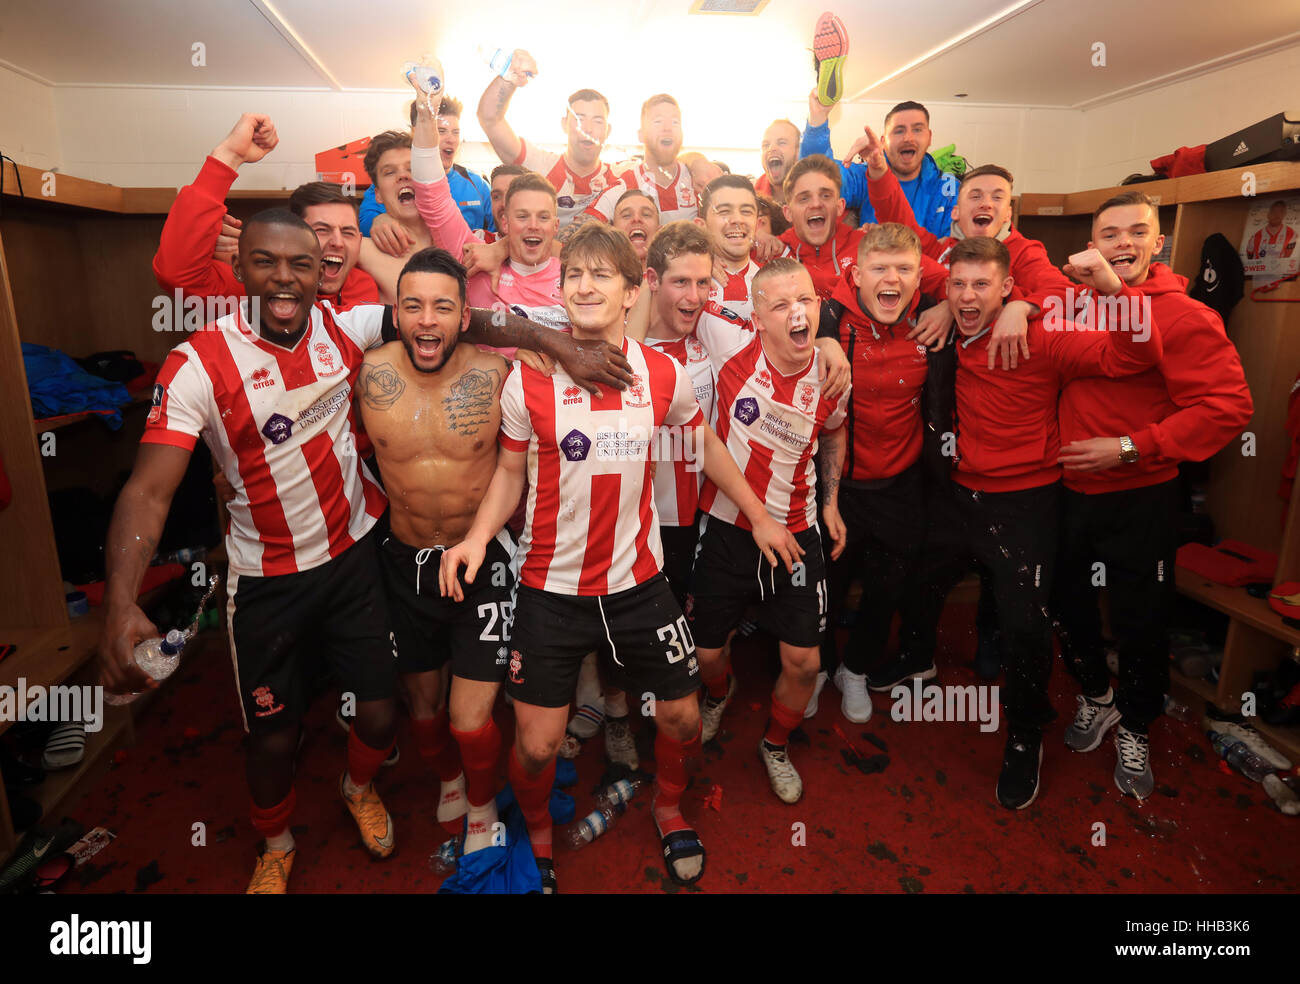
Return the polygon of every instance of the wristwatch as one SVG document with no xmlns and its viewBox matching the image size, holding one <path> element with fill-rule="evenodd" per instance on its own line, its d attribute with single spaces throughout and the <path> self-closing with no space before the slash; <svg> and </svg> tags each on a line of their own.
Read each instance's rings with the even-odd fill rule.
<svg viewBox="0 0 1300 984">
<path fill-rule="evenodd" d="M 1130 464 L 1139 460 L 1139 452 L 1132 440 L 1129 436 L 1122 436 L 1120 439 L 1120 461 L 1126 464 Z"/>
</svg>

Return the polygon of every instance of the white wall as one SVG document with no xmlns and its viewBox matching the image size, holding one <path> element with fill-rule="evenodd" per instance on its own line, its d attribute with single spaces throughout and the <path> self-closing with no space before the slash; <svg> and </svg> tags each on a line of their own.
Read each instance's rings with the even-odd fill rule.
<svg viewBox="0 0 1300 984">
<path fill-rule="evenodd" d="M 0 151 L 24 165 L 45 169 L 61 167 L 62 159 L 52 88 L 29 79 L 6 68 L 0 67 Z"/>
</svg>

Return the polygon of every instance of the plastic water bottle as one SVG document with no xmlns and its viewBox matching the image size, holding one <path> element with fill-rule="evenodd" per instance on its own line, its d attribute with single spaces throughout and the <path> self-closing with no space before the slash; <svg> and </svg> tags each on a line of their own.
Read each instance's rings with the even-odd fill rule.
<svg viewBox="0 0 1300 984">
<path fill-rule="evenodd" d="M 494 48 L 481 44 L 477 46 L 477 54 L 500 78 L 507 78 L 513 58 L 513 49 L 499 48 Z"/>
<path fill-rule="evenodd" d="M 598 810 L 606 806 L 626 805 L 645 783 L 643 779 L 634 777 L 632 778 L 619 780 L 602 790 L 595 802 Z"/>
<path fill-rule="evenodd" d="M 1270 765 L 1253 752 L 1240 740 L 1212 731 L 1207 734 L 1217 754 L 1242 774 L 1254 781 L 1259 782 L 1275 771 Z"/>
<path fill-rule="evenodd" d="M 460 841 L 460 837 L 453 837 L 442 844 L 434 855 L 430 856 L 430 869 L 436 874 L 445 877 L 457 870 Z"/>
<path fill-rule="evenodd" d="M 1300 799 L 1294 791 L 1276 775 L 1270 774 L 1264 777 L 1262 784 L 1281 812 L 1288 815 L 1300 815 Z"/>
<path fill-rule="evenodd" d="M 186 641 L 184 633 L 177 629 L 171 629 L 164 638 L 152 638 L 143 641 L 136 646 L 132 655 L 132 662 L 156 681 L 162 681 L 174 672 L 179 663 L 180 655 Z M 105 702 L 114 705 L 129 704 L 138 697 L 140 693 L 120 694 L 105 693 Z"/>
<path fill-rule="evenodd" d="M 421 56 L 419 61 L 407 61 L 403 68 L 403 75 L 414 75 L 414 80 L 427 97 L 434 98 L 441 95 L 445 87 L 445 76 L 440 62 L 436 57 L 426 54 Z"/>
<path fill-rule="evenodd" d="M 622 802 L 615 804 L 606 803 L 594 810 L 585 817 L 569 825 L 564 832 L 564 839 L 570 848 L 576 850 L 593 841 L 607 831 L 617 818 L 626 811 L 626 803 Z"/>
</svg>

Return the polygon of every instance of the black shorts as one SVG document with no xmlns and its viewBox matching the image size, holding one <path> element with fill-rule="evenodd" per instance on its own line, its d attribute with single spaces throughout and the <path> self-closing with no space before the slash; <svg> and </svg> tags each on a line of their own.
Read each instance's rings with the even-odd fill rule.
<svg viewBox="0 0 1300 984">
<path fill-rule="evenodd" d="M 793 535 L 805 553 L 792 575 L 779 560 L 775 568 L 768 564 L 748 531 L 711 516 L 704 517 L 699 552 L 694 566 L 690 624 L 698 646 L 710 649 L 722 648 L 730 632 L 741 622 L 746 606 L 752 601 L 761 602 L 759 624 L 781 642 L 800 647 L 818 646 L 826 627 L 827 596 L 826 573 L 819 529 L 815 526 Z"/>
<path fill-rule="evenodd" d="M 228 624 L 230 647 L 246 730 L 266 733 L 300 721 L 310 698 L 309 685 L 322 658 L 332 667 L 344 692 L 353 694 L 358 702 L 395 697 L 397 683 L 396 656 L 381 577 L 376 534 L 372 531 L 337 557 L 308 571 L 276 576 L 254 576 L 231 573 L 228 582 Z"/>
<path fill-rule="evenodd" d="M 587 652 L 598 651 L 605 680 L 640 700 L 649 694 L 657 700 L 673 700 L 691 695 L 699 688 L 699 669 L 690 629 L 662 573 L 636 587 L 606 596 L 578 596 L 543 591 L 518 585 L 506 690 L 512 698 L 540 707 L 562 707 L 572 701 L 581 664 Z"/>
<path fill-rule="evenodd" d="M 489 544 L 474 584 L 466 584 L 462 567 L 459 580 L 465 597 L 461 603 L 440 595 L 438 578 L 443 548 L 416 548 L 402 542 L 387 528 L 381 530 L 380 557 L 397 654 L 399 674 L 410 674 L 438 670 L 451 660 L 455 676 L 470 680 L 499 683 L 505 677 L 513 604 L 513 543 L 504 529 Z"/>
<path fill-rule="evenodd" d="M 698 517 L 688 526 L 660 526 L 663 551 L 663 572 L 679 605 L 683 607 L 690 590 L 691 576 L 699 541 Z"/>
</svg>

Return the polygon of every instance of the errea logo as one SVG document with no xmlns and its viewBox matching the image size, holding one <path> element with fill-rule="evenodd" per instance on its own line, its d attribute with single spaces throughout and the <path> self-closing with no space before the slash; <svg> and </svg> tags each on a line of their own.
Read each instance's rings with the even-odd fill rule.
<svg viewBox="0 0 1300 984">
<path fill-rule="evenodd" d="M 77 956 L 95 955 L 112 956 L 130 956 L 135 965 L 149 964 L 151 957 L 151 921 L 81 921 L 78 913 L 73 913 L 68 921 L 57 920 L 50 925 L 50 953 L 54 955 Z"/>
<path fill-rule="evenodd" d="M 269 370 L 264 366 L 253 371 L 251 375 L 251 379 L 253 383 L 253 389 L 257 390 L 274 386 L 276 381 Z"/>
<path fill-rule="evenodd" d="M 582 404 L 582 389 L 575 385 L 571 385 L 564 388 L 562 392 L 563 397 L 562 404 L 566 406 Z"/>
</svg>

